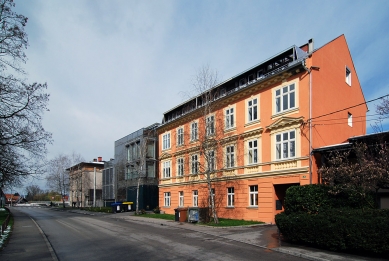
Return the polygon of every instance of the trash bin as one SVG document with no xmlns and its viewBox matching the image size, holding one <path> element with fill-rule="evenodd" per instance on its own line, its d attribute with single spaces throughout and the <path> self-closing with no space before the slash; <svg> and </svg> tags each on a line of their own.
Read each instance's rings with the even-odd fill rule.
<svg viewBox="0 0 389 261">
<path fill-rule="evenodd" d="M 120 202 L 114 202 L 116 203 L 111 203 L 112 211 L 112 213 L 117 213 L 122 211 L 122 203 Z"/>
<path fill-rule="evenodd" d="M 175 221 L 183 222 L 187 222 L 187 214 L 188 208 L 178 208 L 176 209 L 175 210 Z"/>
<path fill-rule="evenodd" d="M 178 209 L 174 209 L 175 213 L 175 221 L 179 221 L 179 209 L 177 208 Z"/>
<path fill-rule="evenodd" d="M 197 207 L 191 207 L 193 208 L 188 208 L 188 222 L 190 222 L 195 223 L 199 221 L 199 208 Z"/>
<path fill-rule="evenodd" d="M 123 202 L 122 205 L 123 211 L 127 212 L 132 210 L 132 206 L 133 202 Z"/>
</svg>

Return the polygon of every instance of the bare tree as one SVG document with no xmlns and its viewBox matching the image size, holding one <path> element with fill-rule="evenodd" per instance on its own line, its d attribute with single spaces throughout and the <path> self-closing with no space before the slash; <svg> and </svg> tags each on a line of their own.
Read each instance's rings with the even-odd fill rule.
<svg viewBox="0 0 389 261">
<path fill-rule="evenodd" d="M 35 200 L 36 200 L 37 197 L 42 195 L 45 192 L 37 185 L 30 185 L 25 187 L 27 194 L 26 198 L 28 201 Z"/>
<path fill-rule="evenodd" d="M 232 145 L 226 155 L 226 144 L 232 141 L 229 137 L 229 134 L 224 132 L 224 128 L 225 122 L 234 125 L 233 118 L 226 118 L 220 109 L 217 100 L 222 94 L 217 86 L 218 82 L 218 76 L 217 72 L 212 70 L 207 65 L 200 68 L 195 76 L 193 83 L 194 90 L 199 94 L 196 99 L 196 106 L 200 108 L 197 113 L 193 115 L 194 125 L 189 134 L 188 140 L 197 141 L 191 145 L 187 145 L 200 155 L 201 159 L 197 159 L 197 155 L 191 156 L 189 168 L 190 178 L 193 181 L 198 180 L 197 175 L 204 175 L 204 177 L 208 193 L 207 200 L 201 202 L 208 202 L 207 204 L 211 209 L 213 219 L 215 223 L 219 223 L 217 208 L 217 197 L 215 194 L 215 186 L 216 182 L 220 181 L 224 171 L 228 168 L 232 168 L 236 166 L 236 159 L 237 153 Z"/>
<path fill-rule="evenodd" d="M 45 131 L 41 123 L 43 112 L 48 111 L 47 106 L 49 100 L 49 96 L 46 92 L 47 85 L 37 83 L 29 84 L 24 81 L 25 73 L 21 65 L 25 63 L 27 58 L 24 52 L 28 45 L 28 40 L 27 35 L 24 30 L 27 22 L 27 18 L 12 11 L 15 5 L 12 0 L 0 0 L 0 99 L 0 181 L 3 185 L 10 184 L 20 184 L 22 179 L 33 174 L 42 174 L 43 161 L 46 154 L 46 144 L 52 141 L 50 132 Z"/>
<path fill-rule="evenodd" d="M 63 207 L 65 207 L 65 205 L 64 196 L 68 193 L 69 189 L 69 176 L 67 171 L 66 170 L 70 165 L 71 167 L 71 162 L 70 158 L 66 155 L 58 155 L 57 157 L 53 159 L 49 162 L 47 170 L 48 174 L 47 179 L 47 186 L 54 191 L 60 194 L 63 201 Z"/>
<path fill-rule="evenodd" d="M 377 120 L 372 124 L 371 125 L 372 128 L 375 133 L 379 133 L 384 131 L 383 125 L 382 124 L 386 119 L 386 122 L 389 116 L 389 95 L 384 97 L 383 97 L 381 101 L 377 106 L 376 104 L 376 113 L 379 115 Z"/>
<path fill-rule="evenodd" d="M 333 186 L 332 192 L 336 194 L 346 190 L 355 192 L 365 198 L 367 192 L 376 191 L 381 188 L 389 188 L 389 146 L 384 142 L 368 145 L 365 143 L 356 143 L 351 150 L 334 152 L 329 156 L 327 164 L 319 169 L 322 179 L 324 183 Z"/>
</svg>

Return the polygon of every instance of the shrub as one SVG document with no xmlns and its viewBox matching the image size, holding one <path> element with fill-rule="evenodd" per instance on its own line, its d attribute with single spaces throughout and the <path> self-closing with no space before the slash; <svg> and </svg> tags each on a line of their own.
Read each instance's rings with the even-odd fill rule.
<svg viewBox="0 0 389 261">
<path fill-rule="evenodd" d="M 389 210 L 368 209 L 368 210 L 341 208 L 336 209 L 328 209 L 317 214 L 311 214 L 307 212 L 283 213 L 276 215 L 276 223 L 284 237 L 292 242 L 304 243 L 332 250 L 348 250 L 363 253 L 384 254 L 389 255 Z"/>
<path fill-rule="evenodd" d="M 334 192 L 334 187 L 321 184 L 313 184 L 315 185 L 293 186 L 287 189 L 285 200 L 285 213 L 288 214 L 298 212 L 305 212 L 310 214 L 314 214 L 334 208 L 367 209 L 374 206 L 374 196 L 370 193 L 364 193 L 356 191 L 343 191 L 336 194 Z"/>
</svg>

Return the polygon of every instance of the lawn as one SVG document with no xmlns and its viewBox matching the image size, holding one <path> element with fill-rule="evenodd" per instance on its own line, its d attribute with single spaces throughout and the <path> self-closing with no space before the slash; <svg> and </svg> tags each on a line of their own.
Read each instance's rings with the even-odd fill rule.
<svg viewBox="0 0 389 261">
<path fill-rule="evenodd" d="M 264 224 L 264 222 L 256 221 L 237 220 L 233 219 L 227 219 L 219 218 L 219 222 L 220 223 L 216 224 L 212 222 L 208 223 L 198 223 L 198 224 L 210 226 L 218 226 L 222 227 L 235 226 L 254 225 L 259 224 Z M 138 216 L 142 217 L 153 218 L 169 220 L 175 220 L 175 215 L 167 214 L 157 214 L 149 213 L 151 214 L 146 213 L 148 214 L 142 214 Z"/>
</svg>

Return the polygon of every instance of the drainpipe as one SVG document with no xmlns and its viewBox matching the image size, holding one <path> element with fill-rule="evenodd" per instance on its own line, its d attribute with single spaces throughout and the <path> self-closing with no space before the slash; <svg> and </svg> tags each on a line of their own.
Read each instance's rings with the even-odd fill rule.
<svg viewBox="0 0 389 261">
<path fill-rule="evenodd" d="M 306 67 L 305 62 L 304 63 L 304 69 L 308 72 L 309 76 L 309 120 L 308 118 L 309 124 L 309 168 L 310 184 L 312 184 L 312 166 L 313 162 L 312 157 L 312 119 L 312 79 L 312 70 L 320 70 L 320 67 L 316 66 L 312 66 L 309 68 Z"/>
<path fill-rule="evenodd" d="M 93 202 L 93 206 L 96 207 L 96 167 L 94 167 L 94 187 Z"/>
</svg>

